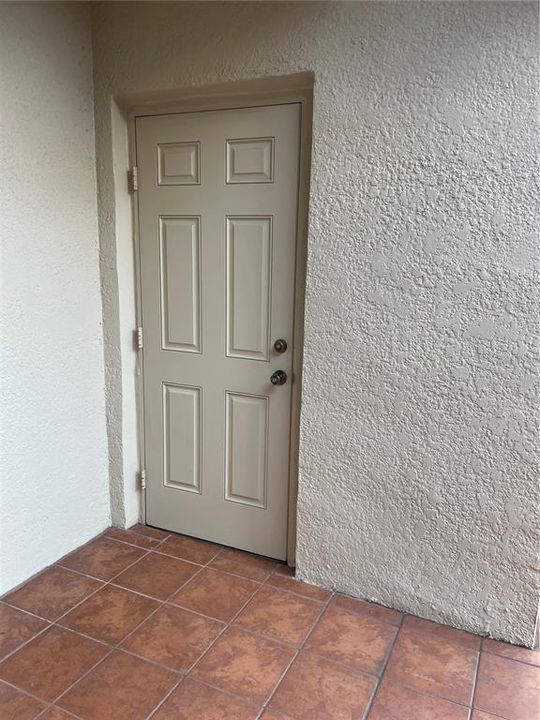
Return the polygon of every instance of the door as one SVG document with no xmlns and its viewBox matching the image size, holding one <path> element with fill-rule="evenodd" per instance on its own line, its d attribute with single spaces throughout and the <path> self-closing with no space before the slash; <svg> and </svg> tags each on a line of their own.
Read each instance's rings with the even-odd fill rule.
<svg viewBox="0 0 540 720">
<path fill-rule="evenodd" d="M 286 558 L 294 301 L 299 150 L 300 105 L 295 103 L 265 107 L 142 117 L 136 118 L 136 138 L 142 298 L 145 456 L 146 474 L 146 521 L 152 525 L 280 559 Z"/>
</svg>

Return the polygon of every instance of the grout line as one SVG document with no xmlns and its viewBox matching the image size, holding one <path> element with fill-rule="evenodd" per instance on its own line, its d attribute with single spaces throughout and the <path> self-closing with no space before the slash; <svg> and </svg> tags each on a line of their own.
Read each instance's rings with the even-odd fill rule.
<svg viewBox="0 0 540 720">
<path fill-rule="evenodd" d="M 191 564 L 196 565 L 201 565 L 205 568 L 217 555 L 212 558 L 211 560 L 206 563 L 198 563 L 193 560 L 191 560 L 164 552 L 157 549 L 151 549 L 150 552 L 173 559 L 174 560 L 178 560 L 182 562 Z"/>
<path fill-rule="evenodd" d="M 110 581 L 98 577 L 66 566 L 61 564 L 60 562 L 55 563 L 55 567 L 59 567 L 64 570 L 74 573 L 81 576 L 100 581 L 102 583 L 106 584 Z"/>
<path fill-rule="evenodd" d="M 266 580 L 262 581 L 264 585 L 274 590 L 287 593 L 306 600 L 320 604 L 324 604 L 335 595 L 333 592 L 329 590 L 327 591 L 330 593 L 330 597 L 323 600 L 318 598 L 314 598 L 300 592 L 295 592 L 295 590 L 271 584 L 270 581 L 274 576 L 272 573 Z M 291 578 L 294 582 L 303 582 L 301 581 L 297 581 Z M 327 588 L 323 588 L 321 589 L 327 590 Z M 317 585 L 312 587 L 318 587 Z M 309 586 L 306 582 L 305 584 Z"/>
<path fill-rule="evenodd" d="M 52 709 L 59 709 L 69 717 L 78 720 L 85 720 L 80 716 L 79 716 L 70 711 L 64 709 L 54 705 L 50 703 L 38 714 L 34 720 L 38 720 L 44 717 L 47 712 Z"/>
<path fill-rule="evenodd" d="M 150 720 L 151 717 L 154 716 L 170 697 L 177 689 L 184 680 L 186 676 L 182 675 L 177 682 L 171 689 L 162 699 L 150 712 L 146 717 L 145 720 Z"/>
<path fill-rule="evenodd" d="M 408 617 L 430 623 L 436 627 L 448 630 L 452 630 L 458 633 L 464 633 L 480 641 L 477 647 L 472 647 L 451 637 L 441 637 L 427 627 L 421 626 L 415 626 L 403 628 L 408 632 L 414 634 L 418 634 L 429 637 L 438 642 L 443 642 L 468 651 L 479 653 L 484 639 L 482 636 L 447 625 L 415 616 L 404 612 L 401 626 L 403 626 L 406 619 Z"/>
<path fill-rule="evenodd" d="M 403 617 L 400 618 L 398 623 L 392 623 L 370 614 L 367 612 L 356 611 L 339 605 L 333 605 L 334 609 L 338 611 L 354 617 L 363 619 L 367 622 L 372 622 L 379 625 L 397 630 L 401 629 L 403 622 Z"/>
<path fill-rule="evenodd" d="M 114 652 L 115 648 L 108 646 L 110 647 L 109 651 L 95 663 L 85 672 L 79 677 L 69 686 L 65 689 L 56 697 L 54 699 L 51 704 L 56 704 L 76 685 L 86 677 L 103 662 Z"/>
<path fill-rule="evenodd" d="M 157 613 L 167 604 L 174 607 L 174 604 L 169 602 L 178 592 L 203 570 L 205 566 L 199 566 L 199 569 L 189 578 L 183 582 L 171 593 L 164 599 L 160 599 L 142 594 L 114 584 L 113 581 L 118 575 L 113 578 L 107 583 L 129 592 L 134 592 L 137 594 L 157 602 L 157 607 L 115 645 L 109 654 L 102 659 L 104 660 L 114 652 L 122 652 L 132 656 L 173 673 L 179 675 L 178 682 L 175 683 L 171 689 L 155 708 L 153 708 L 148 716 L 149 717 L 155 712 L 180 684 L 185 676 L 184 672 L 177 669 L 173 669 L 147 657 L 142 656 L 123 647 L 123 644 Z"/>
<path fill-rule="evenodd" d="M 114 581 L 123 573 L 120 573 L 111 579 L 108 584 L 110 584 L 117 588 L 128 591 L 146 598 L 163 603 L 167 602 L 185 586 L 189 582 L 198 575 L 206 566 L 188 561 L 184 561 L 198 569 L 192 575 L 180 584 L 175 591 L 163 598 L 146 594 L 140 591 L 121 585 Z"/>
<path fill-rule="evenodd" d="M 219 687 L 202 678 L 189 676 L 184 679 L 194 683 L 202 685 L 207 688 L 229 696 L 249 704 L 259 711 L 260 705 L 260 701 L 255 700 L 254 698 L 242 695 L 227 688 Z M 230 720 L 227 718 L 223 718 L 222 720 Z"/>
<path fill-rule="evenodd" d="M 171 598 L 178 592 L 194 577 L 200 573 L 203 568 L 201 567 L 195 574 L 185 581 L 174 591 L 164 599 L 146 595 L 118 585 L 113 582 L 114 578 L 107 582 L 104 587 L 109 586 L 125 591 L 124 592 L 130 592 L 153 601 L 158 604 L 148 615 L 123 637 L 116 643 L 108 643 L 105 641 L 101 641 L 94 637 L 73 629 L 71 628 L 66 628 L 75 633 L 109 646 L 120 649 L 120 645 L 122 644 L 132 635 L 148 620 L 164 606 L 170 598 Z M 71 610 L 53 623 L 56 624 L 68 614 Z M 125 568 L 126 570 L 139 561 L 135 561 L 135 563 Z M 76 605 L 73 609 L 85 601 L 82 601 Z M 60 625 L 59 626 L 64 628 L 66 626 Z M 114 576 L 118 578 L 118 575 Z"/>
<path fill-rule="evenodd" d="M 120 651 L 119 644 L 118 642 L 116 645 L 112 646 L 109 652 L 80 677 L 60 695 L 54 700 L 55 704 L 76 685 L 80 682 L 116 651 Z M 164 601 L 158 601 L 158 606 L 126 636 L 119 642 L 123 642 L 141 626 L 145 622 L 163 606 Z M 106 585 L 110 585 L 115 578 L 134 564 L 150 553 L 146 553 L 140 558 L 133 563 L 132 563 L 106 583 Z"/>
<path fill-rule="evenodd" d="M 201 612 L 177 603 L 168 600 L 165 604 L 173 608 L 187 612 L 208 620 L 218 623 L 222 625 L 229 625 L 230 621 L 221 619 L 205 614 Z M 257 590 L 252 593 L 249 599 L 251 600 L 257 591 Z"/>
<path fill-rule="evenodd" d="M 334 658 L 322 654 L 313 649 L 309 649 L 309 653 L 321 659 L 346 671 L 351 674 L 367 676 L 376 680 L 381 679 L 380 670 L 376 672 L 364 669 L 360 669 L 347 664 L 342 661 L 335 660 Z"/>
<path fill-rule="evenodd" d="M 381 686 L 390 658 L 393 652 L 398 639 L 402 631 L 405 615 L 403 614 L 400 624 L 397 628 L 397 631 L 386 655 L 379 671 L 377 680 L 372 694 L 365 711 L 364 716 L 364 720 L 368 718 L 371 713 L 372 708 Z"/>
<path fill-rule="evenodd" d="M 61 630 L 63 630 L 92 641 L 109 649 L 115 647 L 114 644 L 97 638 L 81 631 L 73 629 L 67 626 L 54 623 L 53 626 Z"/>
<path fill-rule="evenodd" d="M 309 639 L 319 625 L 323 616 L 326 612 L 329 606 L 331 601 L 335 594 L 333 592 L 323 605 L 316 620 L 304 639 L 297 649 L 291 660 L 281 675 L 267 699 L 263 704 L 263 707 L 258 717 L 260 718 L 269 705 L 280 686 L 291 668 L 305 647 Z"/>
<path fill-rule="evenodd" d="M 183 677 L 189 677 L 194 668 L 203 660 L 217 642 L 231 625 L 236 618 L 251 601 L 262 587 L 262 583 L 257 589 L 246 601 L 240 608 L 234 616 L 230 619 L 228 623 L 224 623 L 223 627 L 203 653 L 195 660 L 185 673 Z M 149 720 L 153 716 L 182 681 L 181 679 L 176 686 L 151 712 L 145 720 Z M 183 587 L 196 576 L 192 576 L 182 587 Z M 182 588 L 179 588 L 173 595 L 177 594 Z M 201 570 L 208 566 L 208 564 L 201 568 Z M 164 604 L 169 601 L 164 601 Z M 172 598 L 172 594 L 169 598 Z M 216 618 L 210 618 L 214 620 Z"/>
<path fill-rule="evenodd" d="M 140 623 L 127 634 L 117 645 L 118 648 L 125 643 L 137 630 L 167 604 L 169 604 L 168 601 L 188 583 L 192 578 L 197 576 L 201 572 L 202 568 L 197 572 L 193 576 L 182 583 L 178 588 L 170 594 L 164 599 L 157 599 L 158 606 Z M 144 595 L 142 597 L 150 597 Z M 148 598 L 154 600 L 156 598 Z"/>
<path fill-rule="evenodd" d="M 197 564 L 202 564 L 206 565 L 213 561 L 223 551 L 218 550 L 211 558 L 204 563 L 197 562 L 173 553 L 172 551 L 167 552 L 165 548 L 158 549 L 157 547 L 152 549 L 153 551 L 163 555 L 165 555 L 188 562 L 196 563 Z M 165 543 L 160 543 L 160 546 L 164 544 Z"/>
<path fill-rule="evenodd" d="M 476 695 L 480 665 L 480 664 L 482 658 L 482 654 L 483 640 L 480 646 L 480 650 L 478 654 L 478 657 L 475 668 L 473 684 L 472 692 L 470 698 L 471 715 L 474 708 L 474 706 Z"/>
<path fill-rule="evenodd" d="M 115 646 L 113 651 L 117 652 L 134 657 L 156 667 L 160 668 L 172 673 L 176 676 L 180 676 L 182 680 L 185 676 L 185 670 L 181 670 L 177 668 L 174 668 L 161 662 L 155 660 L 144 656 L 134 651 L 124 648 L 120 646 Z"/>
<path fill-rule="evenodd" d="M 52 627 L 53 623 L 49 622 L 45 627 L 27 640 L 19 645 L 13 650 L 1 658 L 1 664 L 3 664 L 6 660 L 12 656 L 31 642 L 36 638 L 42 635 Z"/>
<path fill-rule="evenodd" d="M 103 582 L 102 585 L 90 593 L 68 610 L 60 615 L 56 619 L 52 621 L 52 624 L 58 624 L 60 620 L 64 619 L 66 616 L 96 594 L 105 588 L 109 583 Z"/>
<path fill-rule="evenodd" d="M 41 704 L 46 706 L 37 714 L 36 718 L 40 717 L 50 708 L 52 704 L 48 701 L 43 699 L 27 690 L 22 688 L 3 678 L 2 677 L 1 682 L 5 684 L 28 697 L 29 697 L 37 701 Z"/>
<path fill-rule="evenodd" d="M 139 527 L 146 527 L 151 529 L 155 529 L 164 534 L 164 537 L 158 542 L 162 542 L 179 533 L 174 533 L 147 525 L 139 523 L 126 529 L 128 531 L 130 531 L 147 538 L 152 539 L 156 539 L 140 531 Z"/>
<path fill-rule="evenodd" d="M 117 573 L 108 579 L 101 578 L 92 575 L 63 565 L 59 562 L 55 565 L 59 565 L 65 569 L 90 578 L 101 581 L 102 583 L 109 584 L 125 571 L 127 570 L 148 555 L 152 551 L 133 546 L 135 549 L 140 550 L 143 554 L 132 562 L 125 566 Z M 77 549 L 80 550 L 90 544 L 89 542 L 85 545 L 84 545 Z M 112 542 L 118 542 L 108 538 L 105 538 Z M 121 543 L 124 545 L 127 543 Z"/>
<path fill-rule="evenodd" d="M 245 602 L 224 626 L 220 632 L 204 652 L 190 667 L 185 675 L 189 675 L 193 670 L 205 657 L 216 643 L 219 638 L 224 634 L 226 630 L 230 628 L 233 623 L 244 609 L 255 597 L 259 592 L 262 586 L 261 584 L 257 589 Z"/>
<path fill-rule="evenodd" d="M 52 624 L 54 621 L 28 610 L 19 607 L 10 603 L 5 600 L 0 600 L 0 606 L 5 605 L 12 609 L 20 612 L 38 620 L 40 620 L 49 624 Z"/>
<path fill-rule="evenodd" d="M 161 604 L 165 602 L 162 598 L 155 596 L 149 595 L 138 590 L 133 589 L 112 581 L 107 584 L 116 589 L 121 590 L 125 592 L 131 593 L 140 597 L 157 602 Z"/>
<path fill-rule="evenodd" d="M 523 660 L 511 657 L 495 652 L 488 650 L 483 649 L 483 643 L 481 653 L 512 662 L 522 664 L 531 667 L 535 668 L 539 668 L 540 664 L 531 662 L 527 660 Z M 523 648 L 520 646 L 511 646 L 519 649 L 528 650 L 531 652 L 535 651 L 528 648 Z M 484 640 L 488 638 L 483 638 Z"/>
<path fill-rule="evenodd" d="M 27 581 L 30 582 L 36 579 L 43 574 L 55 568 L 59 568 L 68 572 L 99 582 L 100 586 L 95 590 L 90 592 L 84 599 L 103 587 L 108 581 L 98 578 L 94 576 L 59 565 L 59 563 L 55 563 L 55 564 L 46 568 L 40 573 Z M 5 594 L 4 599 L 0 599 L 0 604 L 5 604 L 19 611 L 33 616 L 51 623 L 55 621 L 33 612 L 20 607 L 7 600 L 7 598 L 12 592 Z M 18 589 L 22 589 L 22 585 Z"/>
<path fill-rule="evenodd" d="M 212 570 L 216 572 L 220 572 L 230 576 L 244 580 L 248 580 L 260 584 L 266 584 L 267 578 L 263 580 L 251 578 L 246 576 L 239 573 L 235 573 L 209 564 L 207 565 L 208 569 Z"/>
<path fill-rule="evenodd" d="M 123 540 L 123 539 L 108 535 L 106 535 L 105 538 L 114 542 L 136 548 L 140 550 L 150 551 L 154 550 L 162 544 L 166 540 L 157 541 L 149 547 L 142 546 L 128 540 Z M 143 535 L 139 537 L 144 537 Z"/>
</svg>

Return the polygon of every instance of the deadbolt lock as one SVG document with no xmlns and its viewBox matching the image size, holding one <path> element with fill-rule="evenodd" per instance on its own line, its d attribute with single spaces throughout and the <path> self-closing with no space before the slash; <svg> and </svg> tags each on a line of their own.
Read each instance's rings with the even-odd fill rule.
<svg viewBox="0 0 540 720">
<path fill-rule="evenodd" d="M 281 370 L 277 370 L 271 375 L 270 380 L 273 385 L 282 385 L 286 383 L 287 379 L 287 375 L 285 371 Z"/>
<path fill-rule="evenodd" d="M 286 352 L 288 346 L 286 340 L 281 338 L 277 339 L 274 343 L 274 350 L 278 353 L 282 354 L 282 353 Z"/>
</svg>

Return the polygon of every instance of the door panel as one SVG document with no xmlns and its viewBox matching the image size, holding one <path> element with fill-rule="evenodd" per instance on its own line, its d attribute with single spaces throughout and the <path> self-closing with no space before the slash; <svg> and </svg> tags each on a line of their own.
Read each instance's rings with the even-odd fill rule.
<svg viewBox="0 0 540 720">
<path fill-rule="evenodd" d="M 183 217 L 161 216 L 159 220 L 160 242 L 161 317 L 162 323 L 162 349 L 200 352 L 201 323 L 200 286 L 200 219 L 195 217 Z"/>
<path fill-rule="evenodd" d="M 201 493 L 200 456 L 201 452 L 200 433 L 200 388 L 175 385 L 168 383 L 163 383 L 163 433 L 164 485 L 177 488 L 191 492 Z"/>
<path fill-rule="evenodd" d="M 225 498 L 230 501 L 242 503 L 266 509 L 267 463 L 268 407 L 268 398 L 226 392 L 226 456 L 225 460 L 226 476 L 226 485 Z"/>
<path fill-rule="evenodd" d="M 258 108 L 144 117 L 136 119 L 140 253 L 142 293 L 146 488 L 146 519 L 150 524 L 281 559 L 286 557 L 290 422 L 300 112 L 298 103 Z M 284 385 L 274 387 L 269 378 L 278 369 L 290 376 Z M 287 339 L 288 351 L 279 355 L 272 346 L 277 338 Z"/>
<path fill-rule="evenodd" d="M 272 217 L 227 217 L 227 258 L 226 262 L 227 292 L 226 306 L 227 312 L 227 356 L 238 357 L 269 360 L 270 328 L 270 302 L 272 242 Z"/>
</svg>

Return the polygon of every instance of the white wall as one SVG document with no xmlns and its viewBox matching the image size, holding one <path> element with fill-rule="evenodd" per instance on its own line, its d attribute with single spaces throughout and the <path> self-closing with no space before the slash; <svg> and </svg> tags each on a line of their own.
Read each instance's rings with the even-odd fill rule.
<svg viewBox="0 0 540 720">
<path fill-rule="evenodd" d="M 89 11 L 86 3 L 0 3 L 2 147 L 0 174 L 3 179 L 1 293 L 2 307 L 1 384 L 2 452 L 0 466 L 0 592 L 4 592 L 103 530 L 110 522 L 104 395 L 103 353 L 98 253 L 91 50 Z"/>
<path fill-rule="evenodd" d="M 539 497 L 536 469 L 538 421 L 533 337 L 538 294 L 533 275 L 536 249 L 533 127 L 536 101 L 537 3 L 134 3 L 94 4 L 93 28 L 101 247 L 105 297 L 106 353 L 110 367 L 107 384 L 111 436 L 115 438 L 118 493 L 128 499 L 125 452 L 123 380 L 117 364 L 124 356 L 120 308 L 131 294 L 121 278 L 126 262 L 132 263 L 131 239 L 117 234 L 112 151 L 114 97 L 306 71 L 315 72 L 313 144 L 298 521 L 298 572 L 303 578 L 450 624 L 528 645 L 533 639 L 538 593 L 534 565 L 533 520 Z"/>
</svg>

